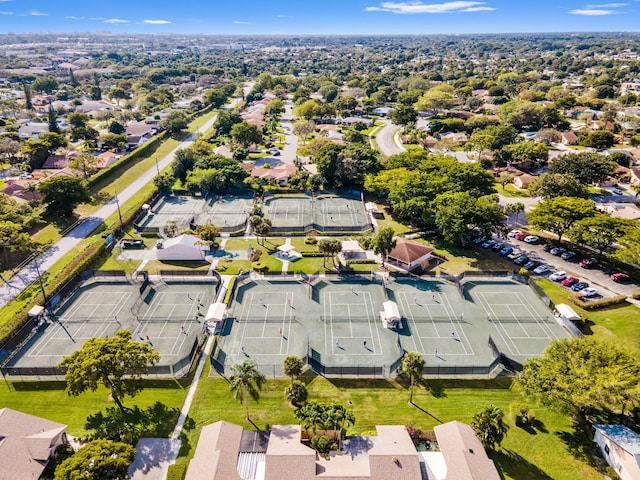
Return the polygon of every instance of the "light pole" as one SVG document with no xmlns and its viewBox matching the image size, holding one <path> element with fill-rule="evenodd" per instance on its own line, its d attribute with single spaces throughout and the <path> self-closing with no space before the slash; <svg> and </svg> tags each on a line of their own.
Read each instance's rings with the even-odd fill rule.
<svg viewBox="0 0 640 480">
<path fill-rule="evenodd" d="M 44 299 L 44 303 L 45 309 L 48 302 L 41 275 L 38 266 L 38 260 L 37 255 L 34 259 L 34 263 L 38 277 L 39 282 L 40 286 Z"/>
<path fill-rule="evenodd" d="M 115 199 L 118 211 L 119 218 L 121 227 L 121 231 L 124 231 L 123 224 L 119 202 L 117 194 L 117 189 L 115 192 Z"/>
<path fill-rule="evenodd" d="M 160 175 L 160 172 L 157 160 L 157 159 L 154 155 L 154 159 L 157 171 L 157 174 Z"/>
</svg>

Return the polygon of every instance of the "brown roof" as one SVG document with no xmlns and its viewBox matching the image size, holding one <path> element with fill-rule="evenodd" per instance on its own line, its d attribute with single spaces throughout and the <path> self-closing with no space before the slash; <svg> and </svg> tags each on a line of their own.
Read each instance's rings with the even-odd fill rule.
<svg viewBox="0 0 640 480">
<path fill-rule="evenodd" d="M 301 443 L 301 429 L 300 425 L 275 425 L 272 428 L 266 455 L 266 459 L 265 480 L 305 479 L 313 479 L 316 475 L 316 452 L 312 449 L 306 446 Z"/>
<path fill-rule="evenodd" d="M 27 202 L 33 200 L 39 201 L 41 197 L 37 190 L 27 190 L 26 188 L 28 184 L 32 184 L 35 182 L 32 180 L 23 181 L 19 180 L 8 180 L 4 188 L 0 192 L 4 193 L 18 200 L 27 201 Z"/>
<path fill-rule="evenodd" d="M 282 179 L 283 178 L 288 179 L 299 171 L 296 166 L 287 164 L 282 164 L 274 168 L 266 168 L 258 167 L 251 170 L 251 174 L 253 177 L 264 178 Z"/>
<path fill-rule="evenodd" d="M 396 247 L 389 253 L 388 257 L 392 258 L 404 263 L 410 264 L 414 262 L 428 254 L 432 253 L 434 249 L 421 244 L 414 241 L 399 237 L 396 237 Z"/>
<path fill-rule="evenodd" d="M 219 421 L 202 428 L 195 454 L 189 465 L 185 480 L 241 480 L 237 470 L 237 463 L 243 429 L 242 427 L 225 421 Z"/>
<path fill-rule="evenodd" d="M 53 448 L 60 443 L 67 426 L 62 424 L 6 408 L 2 408 L 0 412 L 0 477 L 10 479 L 39 478 L 47 464 Z"/>
<path fill-rule="evenodd" d="M 64 156 L 49 156 L 42 165 L 41 169 L 61 169 L 69 166 L 72 161 Z"/>
<path fill-rule="evenodd" d="M 487 457 L 485 450 L 472 428 L 466 424 L 458 421 L 454 421 L 435 426 L 434 430 L 436 435 L 439 447 L 444 457 L 447 468 L 446 480 L 500 480 L 500 477 L 492 460 Z"/>
</svg>

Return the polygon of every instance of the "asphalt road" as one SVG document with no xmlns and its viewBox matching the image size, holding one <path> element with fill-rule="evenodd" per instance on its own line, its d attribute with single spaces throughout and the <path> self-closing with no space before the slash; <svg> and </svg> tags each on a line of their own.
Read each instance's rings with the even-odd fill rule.
<svg viewBox="0 0 640 480">
<path fill-rule="evenodd" d="M 294 106 L 291 99 L 287 99 L 285 106 L 285 111 L 281 116 L 281 125 L 284 131 L 285 139 L 285 143 L 284 147 L 280 152 L 280 156 L 278 157 L 282 163 L 289 164 L 293 164 L 297 156 L 298 142 L 298 137 L 293 132 L 293 128 L 292 124 L 294 117 L 292 113 L 292 110 Z"/>
<path fill-rule="evenodd" d="M 157 174 L 157 170 L 154 166 L 134 181 L 131 185 L 121 192 L 117 192 L 117 196 L 107 204 L 81 223 L 73 230 L 32 262 L 17 273 L 11 280 L 0 287 L 0 307 L 2 307 L 21 293 L 25 288 L 38 280 L 38 270 L 41 275 L 75 248 L 83 239 L 87 237 L 110 216 L 117 212 L 118 202 L 124 203 L 137 193 L 143 186 L 152 181 Z M 212 126 L 218 116 L 214 116 L 197 130 L 197 134 L 191 135 L 167 155 L 157 162 L 160 170 L 166 168 L 172 161 L 177 150 L 186 148 L 193 144 L 198 133 L 203 133 Z M 228 104 L 229 109 L 238 104 L 242 99 L 236 98 Z M 247 85 L 244 92 L 247 93 L 251 87 Z"/>
<path fill-rule="evenodd" d="M 394 138 L 396 132 L 401 128 L 388 120 L 383 120 L 385 124 L 377 133 L 375 139 L 379 150 L 383 155 L 388 156 L 401 153 L 406 150 L 395 143 Z"/>
</svg>

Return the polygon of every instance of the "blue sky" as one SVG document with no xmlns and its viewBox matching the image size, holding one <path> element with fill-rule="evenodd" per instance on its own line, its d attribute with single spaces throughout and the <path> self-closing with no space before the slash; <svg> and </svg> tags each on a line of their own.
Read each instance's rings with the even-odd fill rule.
<svg viewBox="0 0 640 480">
<path fill-rule="evenodd" d="M 471 1 L 423 0 L 419 1 L 341 0 L 112 0 L 101 1 L 80 0 L 0 0 L 0 32 L 35 32 L 50 31 L 63 32 L 109 30 L 113 32 L 237 34 L 404 34 L 527 32 L 603 31 L 640 31 L 640 0 L 629 0 L 618 2 L 600 2 L 552 0 L 499 0 Z"/>
</svg>

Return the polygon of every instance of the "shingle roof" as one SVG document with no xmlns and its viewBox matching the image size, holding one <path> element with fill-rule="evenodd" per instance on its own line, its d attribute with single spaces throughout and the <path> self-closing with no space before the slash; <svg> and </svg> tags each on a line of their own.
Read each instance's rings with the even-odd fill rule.
<svg viewBox="0 0 640 480">
<path fill-rule="evenodd" d="M 67 426 L 62 424 L 27 414 L 4 407 L 0 412 L 0 470 L 2 477 L 15 479 L 26 478 L 39 478 L 45 467 L 51 454 L 51 450 L 59 441 Z"/>
<path fill-rule="evenodd" d="M 388 256 L 402 262 L 409 264 L 414 262 L 426 255 L 432 253 L 434 249 L 410 240 L 399 237 L 396 240 L 396 247 L 390 252 Z"/>
<path fill-rule="evenodd" d="M 241 480 L 237 470 L 237 461 L 243 429 L 242 427 L 225 421 L 219 421 L 202 428 L 195 454 L 189 465 L 185 480 Z"/>
</svg>

